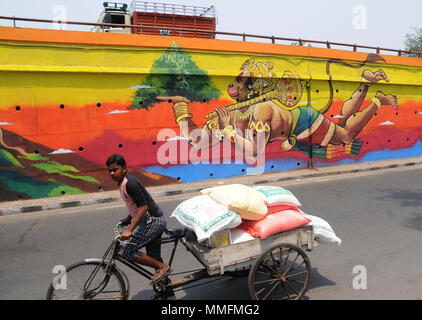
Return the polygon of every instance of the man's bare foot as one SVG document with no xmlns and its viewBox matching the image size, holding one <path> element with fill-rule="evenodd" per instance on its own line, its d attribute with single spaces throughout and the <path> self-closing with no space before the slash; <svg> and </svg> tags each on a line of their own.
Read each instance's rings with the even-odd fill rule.
<svg viewBox="0 0 422 320">
<path fill-rule="evenodd" d="M 362 78 L 370 82 L 371 83 L 375 83 L 381 80 L 385 80 L 387 82 L 391 81 L 387 78 L 387 77 L 384 71 L 382 70 L 381 69 L 375 72 L 369 71 L 371 70 L 365 69 L 362 74 Z"/>
<path fill-rule="evenodd" d="M 397 111 L 398 106 L 397 97 L 389 94 L 390 95 L 386 95 L 380 91 L 378 91 L 376 95 L 376 96 L 380 101 L 382 105 L 390 105 L 394 107 Z"/>
</svg>

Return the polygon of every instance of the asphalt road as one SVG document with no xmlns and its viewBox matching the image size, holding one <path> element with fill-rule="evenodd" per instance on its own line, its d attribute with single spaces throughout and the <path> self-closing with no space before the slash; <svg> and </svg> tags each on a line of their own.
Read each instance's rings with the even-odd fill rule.
<svg viewBox="0 0 422 320">
<path fill-rule="evenodd" d="M 301 202 L 303 211 L 327 220 L 344 243 L 340 246 L 329 244 L 321 244 L 308 254 L 312 265 L 312 281 L 306 299 L 320 300 L 341 299 L 422 299 L 422 293 L 422 165 L 406 168 L 393 169 L 361 174 L 293 182 L 282 185 L 293 192 Z M 13 215 L 0 217 L 0 300 L 22 300 L 44 299 L 49 283 L 54 276 L 53 269 L 56 265 L 67 265 L 91 257 L 101 257 L 113 237 L 112 227 L 127 214 L 122 202 Z M 176 299 L 207 300 L 230 300 L 249 299 L 247 277 L 236 278 L 226 277 L 214 282 L 176 292 Z M 131 270 L 123 266 L 131 282 L 131 299 L 151 299 L 153 292 L 147 281 Z M 181 245 L 175 257 L 174 272 L 198 269 L 201 265 Z M 156 199 L 168 216 L 179 203 L 186 199 L 185 195 Z M 168 218 L 170 228 L 180 226 L 174 218 Z M 163 256 L 168 258 L 171 248 L 167 245 L 163 249 Z"/>
</svg>

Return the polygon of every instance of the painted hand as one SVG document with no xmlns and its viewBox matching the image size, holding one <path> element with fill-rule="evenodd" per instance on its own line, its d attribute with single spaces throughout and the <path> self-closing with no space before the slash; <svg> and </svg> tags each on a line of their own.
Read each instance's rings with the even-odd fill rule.
<svg viewBox="0 0 422 320">
<path fill-rule="evenodd" d="M 215 112 L 216 112 L 218 117 L 220 129 L 223 129 L 229 125 L 230 125 L 230 121 L 231 117 L 230 113 L 225 106 L 221 108 L 215 108 Z"/>
<path fill-rule="evenodd" d="M 167 96 L 169 97 L 159 96 L 161 97 L 156 97 L 157 100 L 162 101 L 168 101 L 174 103 L 182 102 L 189 103 L 190 103 L 190 101 L 184 97 L 180 96 Z"/>
</svg>

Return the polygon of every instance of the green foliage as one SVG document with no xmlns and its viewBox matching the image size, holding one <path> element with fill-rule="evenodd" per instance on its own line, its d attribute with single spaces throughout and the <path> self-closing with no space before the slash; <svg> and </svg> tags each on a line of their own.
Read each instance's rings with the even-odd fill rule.
<svg viewBox="0 0 422 320">
<path fill-rule="evenodd" d="M 9 166 L 14 166 L 18 167 L 23 168 L 23 165 L 9 152 L 5 150 L 1 149 L 0 150 L 0 165 Z"/>
<path fill-rule="evenodd" d="M 200 101 L 218 98 L 221 94 L 219 90 L 215 88 L 206 72 L 200 69 L 186 52 L 174 42 L 171 47 L 163 53 L 160 59 L 156 60 L 150 69 L 150 73 L 135 93 L 132 100 L 131 109 L 147 109 L 157 102 L 157 97 L 176 96 L 182 96 L 191 101 Z"/>
<path fill-rule="evenodd" d="M 18 156 L 21 158 L 25 158 L 32 161 L 46 161 L 50 159 L 48 157 L 44 157 L 39 154 L 33 153 L 29 154 L 28 154 L 24 156 Z"/>
<path fill-rule="evenodd" d="M 69 195 L 83 194 L 86 193 L 77 188 L 71 187 L 65 184 L 61 184 L 60 186 L 55 188 L 51 190 L 48 194 L 49 197 L 53 197 L 60 196 L 64 194 Z"/>
<path fill-rule="evenodd" d="M 75 168 L 73 166 L 65 165 L 52 161 L 47 161 L 49 162 L 33 164 L 33 166 L 50 174 L 55 173 L 60 173 L 68 171 L 78 173 L 79 171 Z"/>
<path fill-rule="evenodd" d="M 404 43 L 405 45 L 405 50 L 409 51 L 413 51 L 422 52 L 422 28 L 412 28 L 412 33 L 406 34 Z M 414 54 L 406 54 L 409 56 L 417 56 Z"/>
<path fill-rule="evenodd" d="M 67 173 L 68 171 L 78 173 L 80 172 L 77 169 L 72 166 L 67 165 L 63 165 L 54 161 L 50 161 L 46 163 L 37 163 L 32 165 L 37 168 L 50 174 L 54 174 L 54 173 L 74 179 L 78 179 L 89 182 L 94 183 L 100 183 L 95 178 L 88 176 L 78 176 L 71 174 Z"/>
<path fill-rule="evenodd" d="M 53 196 L 59 196 L 63 194 L 63 190 L 67 194 L 81 194 L 86 193 L 78 188 L 71 187 L 64 183 L 53 183 L 53 184 L 38 180 L 31 177 L 18 172 L 12 171 L 3 170 L 0 176 L 0 182 L 7 190 L 19 192 L 17 193 L 21 194 L 25 194 L 32 198 L 39 198 Z"/>
</svg>

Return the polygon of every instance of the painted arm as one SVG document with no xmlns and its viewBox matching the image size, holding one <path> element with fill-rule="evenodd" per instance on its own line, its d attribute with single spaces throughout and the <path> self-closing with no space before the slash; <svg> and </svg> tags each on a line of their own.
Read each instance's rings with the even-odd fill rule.
<svg viewBox="0 0 422 320">
<path fill-rule="evenodd" d="M 174 103 L 173 108 L 175 115 L 175 120 L 179 127 L 181 135 L 186 138 L 191 145 L 196 149 L 208 149 L 220 142 L 213 134 L 210 128 L 206 124 L 200 129 L 192 120 L 192 116 L 189 112 L 188 108 L 188 104 L 190 101 L 183 97 L 179 96 L 173 96 L 169 97 L 157 97 L 158 100 L 164 101 L 168 101 Z"/>
<path fill-rule="evenodd" d="M 247 159 L 256 162 L 261 155 L 265 153 L 266 146 L 270 138 L 271 130 L 269 123 L 271 122 L 272 114 L 272 108 L 267 106 L 264 104 L 260 104 L 255 107 L 253 115 L 248 128 L 244 130 L 244 134 L 239 130 L 235 130 L 230 124 L 230 112 L 225 108 L 215 109 L 219 119 L 220 127 L 225 138 L 231 142 L 237 152 Z"/>
</svg>

